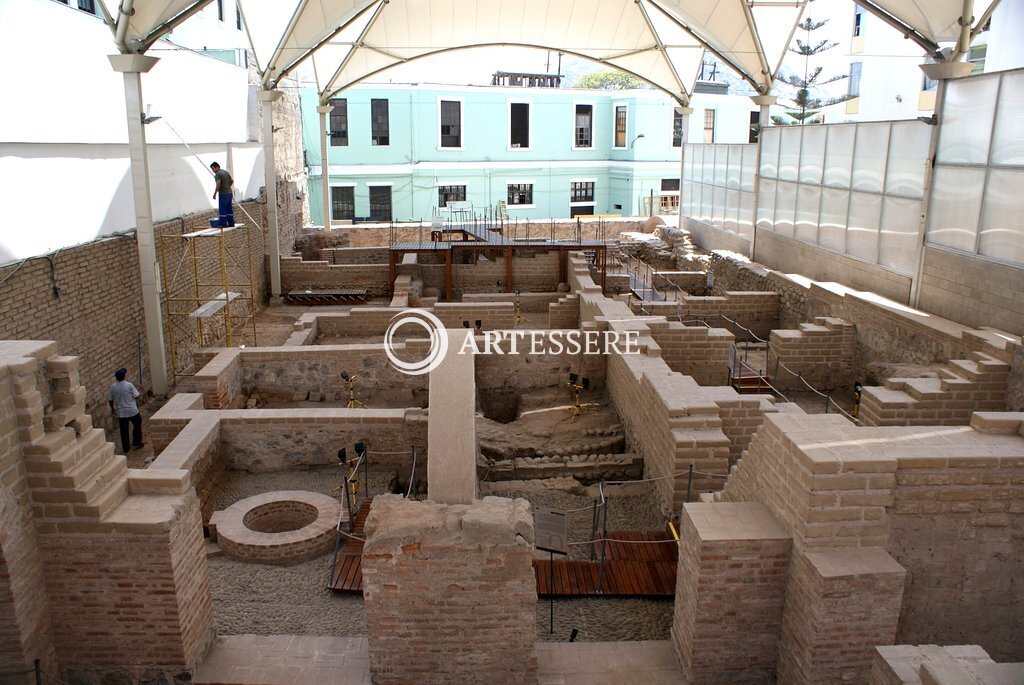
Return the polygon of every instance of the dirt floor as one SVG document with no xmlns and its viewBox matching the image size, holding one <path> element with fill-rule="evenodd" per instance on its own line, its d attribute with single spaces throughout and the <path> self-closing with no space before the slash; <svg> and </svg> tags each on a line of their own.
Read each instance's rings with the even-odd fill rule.
<svg viewBox="0 0 1024 685">
<path fill-rule="evenodd" d="M 219 634 L 282 634 L 360 636 L 367 634 L 362 596 L 334 593 L 326 588 L 333 553 L 289 568 L 235 561 L 222 555 L 208 559 L 216 627 Z M 579 641 L 643 640 L 667 640 L 672 620 L 672 601 L 611 598 L 558 600 L 554 601 L 554 632 L 549 634 L 550 608 L 548 600 L 537 601 L 536 613 L 537 639 L 566 641 L 573 627 L 579 630 Z M 274 490 L 307 490 L 337 496 L 334 490 L 340 480 L 338 468 L 267 474 L 228 472 L 215 495 L 216 509 L 222 509 L 247 496 Z M 590 539 L 593 498 L 556 491 L 508 491 L 507 496 L 523 496 L 533 504 L 542 504 L 568 512 L 571 542 L 584 543 Z M 652 497 L 641 495 L 609 498 L 609 529 L 661 530 L 665 524 L 651 506 Z M 388 490 L 390 475 L 372 474 L 371 492 Z M 587 544 L 573 544 L 574 556 L 585 559 L 589 553 Z"/>
</svg>

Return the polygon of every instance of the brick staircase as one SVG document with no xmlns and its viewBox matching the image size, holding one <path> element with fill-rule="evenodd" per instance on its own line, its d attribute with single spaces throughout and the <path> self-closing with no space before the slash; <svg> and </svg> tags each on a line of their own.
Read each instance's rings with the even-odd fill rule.
<svg viewBox="0 0 1024 685">
<path fill-rule="evenodd" d="M 971 351 L 967 359 L 955 359 L 948 362 L 939 372 L 939 376 L 930 378 L 889 378 L 882 387 L 864 387 L 858 418 L 866 426 L 948 425 L 967 425 L 974 411 L 1005 411 L 1008 377 L 1014 347 L 1020 340 L 985 330 L 980 330 L 973 333 L 964 333 L 964 339 Z"/>
<path fill-rule="evenodd" d="M 44 362 L 44 371 L 49 383 L 52 409 L 43 416 L 44 433 L 24 446 L 23 453 L 36 519 L 44 526 L 71 519 L 98 522 L 119 506 L 128 496 L 127 464 L 124 455 L 114 455 L 114 443 L 107 442 L 102 429 L 92 427 L 91 417 L 85 413 L 85 389 L 79 382 L 78 357 L 54 356 Z"/>
</svg>

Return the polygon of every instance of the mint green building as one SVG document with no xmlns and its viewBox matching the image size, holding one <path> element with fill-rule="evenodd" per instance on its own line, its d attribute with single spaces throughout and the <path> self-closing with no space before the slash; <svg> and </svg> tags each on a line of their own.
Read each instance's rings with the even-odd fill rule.
<svg viewBox="0 0 1024 685">
<path fill-rule="evenodd" d="M 679 187 L 680 145 L 678 103 L 656 90 L 609 91 L 542 88 L 400 85 L 366 85 L 349 89 L 333 100 L 328 126 L 332 222 L 359 220 L 430 220 L 452 202 L 467 203 L 479 211 L 505 201 L 510 219 L 533 220 L 589 215 L 645 215 L 653 196 L 656 212 L 674 206 Z M 698 95 L 691 103 L 689 142 L 747 142 L 753 106 L 748 98 L 724 95 Z M 322 223 L 322 174 L 316 92 L 311 88 L 302 93 L 304 144 L 309 174 L 309 202 L 314 223 Z"/>
</svg>

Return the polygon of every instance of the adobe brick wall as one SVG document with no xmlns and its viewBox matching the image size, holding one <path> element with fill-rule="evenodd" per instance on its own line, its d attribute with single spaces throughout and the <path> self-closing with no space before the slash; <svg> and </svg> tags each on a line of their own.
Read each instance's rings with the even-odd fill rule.
<svg viewBox="0 0 1024 685">
<path fill-rule="evenodd" d="M 365 610 L 369 637 L 370 670 L 374 682 L 383 685 L 423 681 L 491 685 L 495 683 L 537 684 L 536 657 L 534 653 L 536 585 L 532 564 L 534 531 L 530 505 L 524 500 L 487 497 L 470 505 L 444 505 L 406 500 L 398 495 L 375 497 L 367 522 L 362 566 Z"/>
<path fill-rule="evenodd" d="M 510 302 L 514 304 L 518 299 L 521 312 L 547 312 L 550 304 L 556 302 L 566 294 L 557 292 L 523 292 L 518 296 L 513 293 L 497 292 L 490 293 L 464 293 L 462 297 L 462 303 L 495 302 Z"/>
<path fill-rule="evenodd" d="M 343 264 L 333 265 L 326 261 L 304 261 L 298 256 L 285 257 L 281 256 L 281 267 L 282 292 L 286 293 L 293 289 L 316 288 L 365 288 L 370 297 L 382 297 L 390 294 L 391 284 L 387 268 L 371 264 Z"/>
<path fill-rule="evenodd" d="M 918 315 L 909 310 L 888 306 L 839 284 L 808 282 L 765 267 L 759 264 L 740 261 L 726 254 L 712 253 L 709 269 L 713 275 L 716 294 L 728 290 L 757 290 L 778 292 L 780 327 L 797 328 L 799 324 L 823 316 L 840 318 L 855 324 L 857 332 L 857 353 L 854 368 L 855 377 L 866 384 L 878 382 L 869 376 L 868 366 L 873 362 L 923 364 L 943 363 L 953 359 L 967 358 L 972 351 L 980 349 L 983 341 L 999 348 L 1009 355 L 1010 370 L 1006 409 L 1012 411 L 1024 410 L 1024 353 L 1018 337 L 990 329 L 975 329 L 934 314 Z"/>
<path fill-rule="evenodd" d="M 734 340 L 733 334 L 722 328 L 707 328 L 703 326 L 687 326 L 674 321 L 647 320 L 647 325 L 650 329 L 650 335 L 661 349 L 661 357 L 671 370 L 692 377 L 699 385 L 712 386 L 727 384 Z"/>
<path fill-rule="evenodd" d="M 453 289 L 456 299 L 466 293 L 483 293 L 507 290 L 507 269 L 504 255 L 492 252 L 485 256 L 481 256 L 475 264 L 453 264 Z M 513 260 L 513 284 L 523 292 L 548 292 L 555 291 L 559 282 L 559 251 L 550 252 L 517 252 Z"/>
<path fill-rule="evenodd" d="M 672 642 L 688 683 L 773 683 L 778 651 L 778 636 L 781 629 L 791 542 L 790 536 L 763 505 L 755 503 L 693 503 L 684 505 L 680 527 L 680 547 L 672 632 Z"/>
<path fill-rule="evenodd" d="M 35 369 L 23 366 L 20 354 L 7 355 L 7 345 L 0 347 L 0 662 L 4 671 L 30 671 L 34 666 L 34 659 L 40 659 L 42 668 L 50 673 L 58 672 L 51 627 L 49 602 L 45 590 L 42 560 L 27 485 L 26 473 L 22 460 L 22 447 L 19 437 L 20 429 L 16 411 L 16 396 L 20 390 L 31 392 L 36 388 Z M 27 683 L 34 682 L 29 674 L 22 678 L 10 677 L 10 683 Z M 21 367 L 12 370 L 11 361 Z"/>
<path fill-rule="evenodd" d="M 961 254 L 926 244 L 924 250 L 924 260 L 919 303 L 924 310 L 975 327 L 990 326 L 1024 336 L 1024 268 Z"/>
<path fill-rule="evenodd" d="M 129 470 L 85 412 L 86 389 L 80 385 L 79 358 L 58 355 L 56 342 L 5 342 L 0 347 L 0 402 L 13 397 L 13 410 L 7 417 L 17 427 L 0 458 L 5 477 L 19 473 L 0 490 L 0 501 L 9 506 L 16 491 L 32 517 L 21 520 L 35 530 L 35 541 L 24 535 L 24 526 L 6 525 L 0 537 L 14 608 L 23 631 L 21 646 L 35 650 L 50 673 L 64 672 L 71 678 L 113 677 L 142 678 L 191 670 L 212 637 L 212 612 L 198 504 L 185 471 Z M 20 605 L 27 596 L 34 604 L 28 613 Z M 11 467 L 11 455 L 16 453 L 19 463 Z M 5 650 L 15 638 L 6 634 Z M 35 555 L 43 572 L 33 569 Z"/>
<path fill-rule="evenodd" d="M 813 324 L 804 323 L 796 330 L 774 330 L 770 335 L 767 362 L 767 371 L 773 379 L 773 385 L 781 390 L 806 388 L 800 379 L 820 390 L 828 390 L 853 385 L 853 369 L 856 347 L 856 331 L 853 325 L 843 320 L 826 317 L 818 317 Z"/>
<path fill-rule="evenodd" d="M 875 648 L 869 685 L 918 685 L 923 682 L 934 683 L 959 682 L 996 683 L 1024 682 L 1024 663 L 996 663 L 983 648 L 977 645 L 940 646 L 936 645 L 894 645 Z"/>
<path fill-rule="evenodd" d="M 570 294 L 565 296 L 558 300 L 550 303 L 548 310 L 548 327 L 554 329 L 574 329 L 579 327 L 580 319 L 579 311 L 580 307 L 579 296 L 574 294 Z"/>
<path fill-rule="evenodd" d="M 870 673 L 875 646 L 891 644 L 895 638 L 906 571 L 883 550 L 878 548 L 797 551 L 791 560 L 780 645 L 778 681 L 798 685 L 816 685 L 820 683 L 866 682 Z"/>
<path fill-rule="evenodd" d="M 730 291 L 718 295 L 704 296 L 682 296 L 678 299 L 661 302 L 631 301 L 631 306 L 635 312 L 639 312 L 641 304 L 647 314 L 665 316 L 669 319 L 687 321 L 698 320 L 715 327 L 724 328 L 732 332 L 738 340 L 747 340 L 748 334 L 743 328 L 749 329 L 755 335 L 766 340 L 771 330 L 779 327 L 779 297 L 777 293 L 756 291 Z"/>
<path fill-rule="evenodd" d="M 326 261 L 333 265 L 345 264 L 349 265 L 364 264 L 388 264 L 389 249 L 385 247 L 365 247 L 361 248 L 324 248 L 319 251 L 319 259 Z"/>
<path fill-rule="evenodd" d="M 859 428 L 837 415 L 803 415 L 793 411 L 768 415 L 720 495 L 726 501 L 762 501 L 791 532 L 798 547 L 809 550 L 861 547 L 883 547 L 913 578 L 904 595 L 898 640 L 905 642 L 962 642 L 969 636 L 999 658 L 1022 660 L 1018 635 L 1022 631 L 1019 592 L 1009 580 L 1024 572 L 1020 556 L 1010 551 L 1024 529 L 1024 414 L 976 413 L 971 427 L 909 427 Z"/>
</svg>

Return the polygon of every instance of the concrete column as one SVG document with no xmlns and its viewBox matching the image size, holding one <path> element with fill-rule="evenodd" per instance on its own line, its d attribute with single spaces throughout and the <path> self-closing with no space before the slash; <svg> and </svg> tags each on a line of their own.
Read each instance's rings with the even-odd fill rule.
<svg viewBox="0 0 1024 685">
<path fill-rule="evenodd" d="M 276 180 L 277 180 L 273 137 L 273 103 L 281 97 L 283 92 L 275 90 L 260 90 L 258 96 L 262 110 L 265 165 L 266 206 L 268 230 L 268 254 L 270 266 L 271 296 L 271 304 L 281 303 L 280 253 Z"/>
<path fill-rule="evenodd" d="M 323 230 L 328 233 L 331 228 L 331 205 L 329 175 L 329 151 L 327 131 L 328 115 L 334 106 L 328 105 L 321 105 L 316 108 L 320 122 L 321 165 L 323 223 Z"/>
<path fill-rule="evenodd" d="M 160 301 L 158 268 L 153 227 L 151 196 L 148 172 L 148 160 L 144 125 L 142 121 L 144 115 L 141 74 L 146 73 L 158 62 L 158 58 L 135 54 L 107 56 L 113 69 L 123 74 L 131 173 L 136 222 L 136 234 L 150 375 L 148 386 L 156 397 L 166 396 L 168 391 L 168 379 L 163 334 L 163 325 Z M 140 384 L 146 385 L 142 378 Z"/>
<path fill-rule="evenodd" d="M 688 140 L 688 134 L 689 118 L 693 111 L 693 107 L 680 107 L 676 109 L 682 113 L 681 130 L 680 164 L 679 200 L 678 219 L 678 227 L 683 230 L 683 202 L 685 187 L 685 153 Z"/>
<path fill-rule="evenodd" d="M 777 102 L 777 97 L 769 95 L 751 96 L 751 100 L 760 108 L 758 124 L 759 128 L 754 175 L 754 197 L 752 213 L 752 226 L 750 252 L 748 256 L 751 260 L 755 260 L 755 255 L 757 228 L 757 221 L 759 182 L 760 178 L 759 173 L 761 161 L 762 141 L 762 133 L 770 124 L 770 106 Z"/>
<path fill-rule="evenodd" d="M 439 504 L 470 504 L 477 498 L 476 460 L 477 444 L 475 429 L 475 379 L 474 356 L 470 349 L 464 354 L 459 353 L 467 339 L 475 331 L 463 329 L 446 329 L 439 333 L 448 336 L 448 351 L 441 364 L 429 373 L 428 471 L 428 499 Z"/>
</svg>

